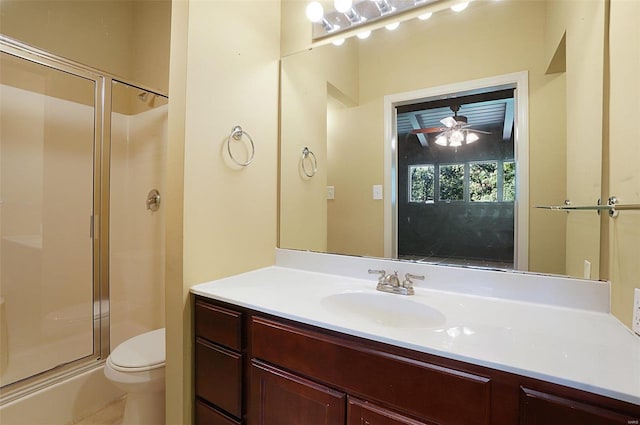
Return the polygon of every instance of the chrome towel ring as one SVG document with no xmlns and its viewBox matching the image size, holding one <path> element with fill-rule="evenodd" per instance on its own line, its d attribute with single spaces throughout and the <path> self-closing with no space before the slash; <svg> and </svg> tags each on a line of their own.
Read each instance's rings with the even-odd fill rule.
<svg viewBox="0 0 640 425">
<path fill-rule="evenodd" d="M 239 126 L 234 126 L 227 140 L 227 150 L 230 158 L 236 165 L 244 167 L 249 165 L 253 161 L 255 152 L 255 147 L 254 142 L 249 134 L 245 131 Z M 245 162 L 240 162 L 234 158 L 230 146 L 232 138 L 237 141 L 241 140 L 243 135 L 247 136 L 251 146 L 251 152 L 247 161 Z"/>
<path fill-rule="evenodd" d="M 301 167 L 305 175 L 310 178 L 316 175 L 318 163 L 317 165 L 317 159 L 314 153 L 307 148 L 309 147 L 305 147 L 302 151 Z M 312 170 L 309 174 L 305 166 L 306 159 L 308 159 L 312 166 Z"/>
</svg>

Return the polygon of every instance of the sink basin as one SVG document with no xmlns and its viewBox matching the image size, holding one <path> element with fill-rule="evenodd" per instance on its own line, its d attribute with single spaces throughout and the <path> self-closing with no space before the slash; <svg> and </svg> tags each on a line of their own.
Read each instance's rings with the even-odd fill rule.
<svg viewBox="0 0 640 425">
<path fill-rule="evenodd" d="M 383 326 L 401 328 L 431 328 L 443 325 L 445 321 L 445 317 L 440 311 L 421 303 L 408 299 L 404 296 L 400 295 L 381 293 L 357 292 L 345 292 L 324 297 L 321 301 L 321 305 L 331 313 L 351 320 L 365 320 Z"/>
</svg>

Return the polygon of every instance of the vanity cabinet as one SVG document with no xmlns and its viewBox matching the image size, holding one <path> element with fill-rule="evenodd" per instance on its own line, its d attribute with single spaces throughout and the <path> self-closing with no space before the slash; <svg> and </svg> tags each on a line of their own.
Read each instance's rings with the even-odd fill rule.
<svg viewBox="0 0 640 425">
<path fill-rule="evenodd" d="M 195 316 L 194 320 L 195 332 L 195 367 L 197 372 L 195 376 L 195 424 L 227 425 L 241 424 L 243 391 L 243 374 L 242 313 L 234 310 L 214 305 L 199 299 L 195 305 Z"/>
<path fill-rule="evenodd" d="M 268 315 L 196 296 L 196 419 L 198 424 L 295 425 L 474 425 L 635 424 L 640 418 L 640 406 L 535 379 L 348 335 Z M 225 395 L 208 388 L 208 382 L 230 393 Z M 221 342 L 221 337 L 211 335 L 220 332 L 236 342 Z M 232 422 L 221 422 L 215 413 Z"/>
<path fill-rule="evenodd" d="M 346 394 L 255 360 L 251 363 L 251 385 L 250 418 L 254 418 L 248 423 L 273 424 L 344 424 Z"/>
</svg>

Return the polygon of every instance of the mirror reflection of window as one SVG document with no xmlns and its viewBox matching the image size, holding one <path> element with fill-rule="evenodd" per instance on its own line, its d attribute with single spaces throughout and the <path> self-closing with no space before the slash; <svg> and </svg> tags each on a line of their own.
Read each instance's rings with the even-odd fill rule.
<svg viewBox="0 0 640 425">
<path fill-rule="evenodd" d="M 439 201 L 464 201 L 464 164 L 452 164 L 450 165 L 444 165 L 439 167 L 439 178 L 440 184 Z"/>
<path fill-rule="evenodd" d="M 409 167 L 410 179 L 410 192 L 409 194 L 410 198 L 409 202 L 420 203 L 433 203 L 435 198 L 435 169 L 434 165 L 418 165 Z"/>
</svg>

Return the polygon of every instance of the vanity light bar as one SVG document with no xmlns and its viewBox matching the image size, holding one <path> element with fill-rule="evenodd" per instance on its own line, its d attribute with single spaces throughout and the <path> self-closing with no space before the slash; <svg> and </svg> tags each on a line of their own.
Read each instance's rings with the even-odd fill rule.
<svg viewBox="0 0 640 425">
<path fill-rule="evenodd" d="M 317 1 L 310 2 L 307 7 L 307 16 L 312 23 L 312 41 L 353 29 L 362 24 L 369 24 L 376 21 L 398 15 L 419 7 L 442 2 L 441 0 L 334 0 L 335 10 L 331 10 L 324 13 L 322 5 Z M 470 1 L 462 1 L 452 4 L 451 9 L 455 11 L 464 10 Z M 316 12 L 310 16 L 310 10 Z M 423 19 L 430 15 L 425 13 Z"/>
</svg>

